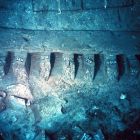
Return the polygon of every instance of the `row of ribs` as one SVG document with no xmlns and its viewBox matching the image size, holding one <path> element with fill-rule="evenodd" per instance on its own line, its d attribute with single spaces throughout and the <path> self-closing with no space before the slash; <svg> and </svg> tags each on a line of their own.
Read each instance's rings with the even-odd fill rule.
<svg viewBox="0 0 140 140">
<path fill-rule="evenodd" d="M 63 76 L 64 80 L 76 80 L 76 79 L 89 81 L 90 82 L 96 80 L 98 81 L 102 79 L 106 79 L 112 81 L 117 81 L 121 80 L 121 78 L 130 76 L 136 79 L 140 76 L 140 55 L 129 56 L 125 56 L 121 54 L 117 55 L 106 55 L 106 56 L 102 54 L 75 54 L 65 53 L 53 52 L 35 53 L 13 52 L 6 52 L 0 54 L 0 73 L 1 79 L 6 75 L 13 75 L 16 79 L 18 81 L 25 81 L 29 78 L 33 76 L 40 78 L 41 78 L 47 81 L 52 76 Z"/>
</svg>

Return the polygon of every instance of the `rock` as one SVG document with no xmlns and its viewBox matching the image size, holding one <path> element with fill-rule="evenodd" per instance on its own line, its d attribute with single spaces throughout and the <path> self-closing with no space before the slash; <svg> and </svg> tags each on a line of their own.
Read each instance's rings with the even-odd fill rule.
<svg viewBox="0 0 140 140">
<path fill-rule="evenodd" d="M 16 85 L 11 85 L 7 87 L 8 96 L 13 96 L 18 97 L 22 99 L 26 99 L 32 101 L 33 99 L 33 97 L 29 88 L 28 85 L 18 84 L 14 84 Z"/>
</svg>

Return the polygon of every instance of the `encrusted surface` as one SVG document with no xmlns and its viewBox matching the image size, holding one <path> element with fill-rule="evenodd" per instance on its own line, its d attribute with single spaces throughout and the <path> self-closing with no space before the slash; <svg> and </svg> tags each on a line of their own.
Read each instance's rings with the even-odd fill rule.
<svg viewBox="0 0 140 140">
<path fill-rule="evenodd" d="M 140 118 L 140 25 L 140 4 L 139 0 L 62 0 L 0 0 L 0 92 L 0 138 L 7 140 L 135 140 L 140 140 L 139 136 L 140 126 L 139 122 Z"/>
</svg>

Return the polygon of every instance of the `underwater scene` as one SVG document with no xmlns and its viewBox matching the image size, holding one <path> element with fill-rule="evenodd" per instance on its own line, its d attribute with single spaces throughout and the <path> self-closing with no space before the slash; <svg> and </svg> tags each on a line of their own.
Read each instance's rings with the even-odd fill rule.
<svg viewBox="0 0 140 140">
<path fill-rule="evenodd" d="M 140 140 L 140 0 L 0 0 L 0 140 Z"/>
</svg>

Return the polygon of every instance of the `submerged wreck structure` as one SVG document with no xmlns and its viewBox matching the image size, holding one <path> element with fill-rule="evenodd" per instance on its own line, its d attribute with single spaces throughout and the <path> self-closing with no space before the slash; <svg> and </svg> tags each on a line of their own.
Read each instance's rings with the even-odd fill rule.
<svg viewBox="0 0 140 140">
<path fill-rule="evenodd" d="M 0 139 L 5 140 L 140 140 L 140 0 L 0 0 Z"/>
</svg>

